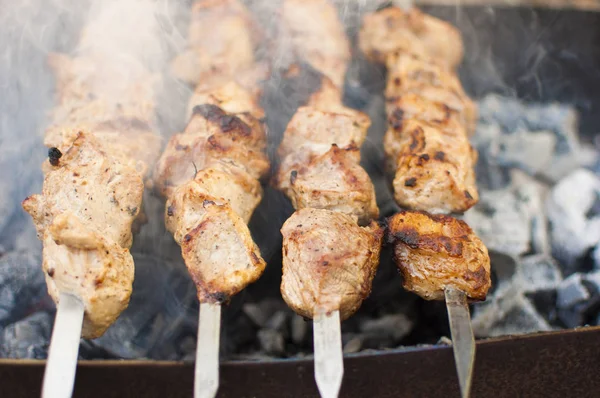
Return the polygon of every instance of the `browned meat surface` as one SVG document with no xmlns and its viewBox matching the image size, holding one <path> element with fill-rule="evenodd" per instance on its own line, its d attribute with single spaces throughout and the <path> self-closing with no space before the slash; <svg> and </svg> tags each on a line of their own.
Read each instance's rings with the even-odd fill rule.
<svg viewBox="0 0 600 398">
<path fill-rule="evenodd" d="M 402 274 L 405 288 L 428 300 L 444 300 L 444 290 L 448 287 L 453 287 L 465 292 L 470 300 L 477 301 L 484 300 L 491 285 L 490 272 L 490 261 L 487 249 L 466 223 L 445 215 L 431 215 L 425 212 L 403 211 L 388 219 L 388 241 L 393 244 L 395 261 Z"/>
<path fill-rule="evenodd" d="M 322 155 L 312 157 L 308 162 L 298 162 L 291 165 L 284 164 L 280 169 L 278 177 L 279 187 L 290 199 L 295 209 L 310 208 L 325 209 L 339 212 L 349 215 L 358 220 L 359 224 L 368 224 L 371 220 L 379 218 L 379 210 L 376 203 L 374 187 L 366 171 L 359 165 L 360 159 L 359 148 L 352 146 L 343 149 L 333 145 L 328 152 Z"/>
<path fill-rule="evenodd" d="M 172 62 L 171 69 L 174 76 L 192 85 L 207 82 L 225 77 L 229 79 L 239 72 L 250 70 L 255 67 L 255 48 L 261 36 L 248 10 L 237 0 L 199 0 L 193 4 L 188 36 L 188 50 L 180 55 Z"/>
<path fill-rule="evenodd" d="M 50 294 L 56 302 L 61 293 L 70 293 L 82 299 L 85 307 L 83 338 L 94 338 L 100 336 L 116 319 L 127 306 L 133 283 L 133 261 L 128 250 L 132 242 L 131 225 L 141 209 L 143 188 L 142 178 L 136 170 L 122 164 L 106 153 L 102 146 L 92 134 L 79 133 L 72 145 L 53 165 L 46 165 L 50 169 L 46 174 L 41 195 L 33 195 L 24 200 L 23 207 L 33 218 L 40 238 L 44 244 L 43 255 L 43 265 Z"/>
<path fill-rule="evenodd" d="M 451 110 L 459 113 L 468 132 L 474 131 L 477 121 L 477 107 L 465 93 L 457 75 L 433 63 L 427 62 L 408 54 L 401 53 L 394 56 L 390 56 L 388 64 L 388 76 L 385 96 L 389 100 L 411 93 L 417 94 L 424 100 L 434 103 L 443 104 Z"/>
<path fill-rule="evenodd" d="M 260 277 L 266 265 L 261 256 L 259 249 L 253 241 L 244 219 L 235 211 L 227 200 L 207 193 L 206 188 L 196 181 L 190 181 L 177 188 L 167 202 L 165 217 L 167 227 L 181 247 L 183 259 L 196 286 L 200 302 L 224 302 Z"/>
<path fill-rule="evenodd" d="M 188 105 L 188 123 L 184 131 L 172 136 L 155 168 L 153 182 L 157 191 L 167 198 L 165 217 L 166 226 L 181 247 L 183 259 L 196 286 L 200 303 L 224 302 L 260 277 L 266 266 L 246 224 L 262 197 L 263 192 L 259 180 L 268 174 L 270 166 L 266 152 L 265 115 L 257 100 L 261 92 L 261 81 L 266 79 L 270 71 L 268 64 L 256 61 L 255 51 L 260 39 L 260 32 L 247 9 L 237 0 L 202 0 L 194 2 L 189 32 L 189 49 L 174 60 L 171 66 L 174 76 L 196 86 Z"/>
<path fill-rule="evenodd" d="M 336 8 L 327 0 L 284 0 L 281 12 L 281 33 L 280 38 L 282 46 L 290 46 L 296 59 L 307 63 L 330 79 L 337 87 L 342 88 L 348 63 L 351 57 L 349 43 L 342 24 L 338 17 Z"/>
<path fill-rule="evenodd" d="M 281 293 L 288 306 L 301 315 L 307 318 L 313 318 L 317 313 L 339 310 L 341 319 L 345 319 L 352 315 L 360 306 L 363 300 L 370 294 L 371 284 L 378 264 L 383 232 L 374 221 L 367 227 L 359 227 L 353 218 L 338 212 L 319 209 L 303 209 L 297 211 L 286 221 L 281 230 L 283 237 L 283 270 Z"/>
<path fill-rule="evenodd" d="M 399 52 L 415 55 L 422 59 L 426 59 L 452 69 L 456 67 L 462 60 L 463 54 L 463 45 L 461 36 L 457 29 L 450 24 L 426 14 L 415 8 L 406 11 L 397 7 L 389 7 L 364 16 L 362 27 L 359 33 L 359 46 L 362 51 L 370 60 L 380 63 L 385 63 L 389 54 Z"/>
<path fill-rule="evenodd" d="M 389 164 L 388 168 L 396 172 L 393 180 L 394 196 L 398 204 L 405 208 L 428 211 L 434 213 L 464 212 L 477 203 L 479 197 L 477 189 L 474 168 L 477 158 L 477 153 L 470 145 L 465 134 L 458 132 L 446 132 L 433 125 L 412 118 L 388 127 L 384 140 L 384 146 Z"/>
<path fill-rule="evenodd" d="M 247 174 L 255 179 L 259 179 L 265 175 L 269 169 L 268 159 L 264 151 L 266 140 L 263 123 L 257 120 L 248 112 L 232 114 L 226 112 L 218 106 L 208 104 L 196 106 L 191 120 L 183 133 L 173 135 L 158 162 L 154 175 L 154 183 L 159 192 L 168 197 L 176 187 L 194 178 L 196 171 L 211 167 L 215 167 L 224 170 L 236 169 Z"/>
<path fill-rule="evenodd" d="M 352 216 L 362 224 L 367 223 L 378 216 L 374 187 L 365 171 L 360 165 L 360 152 L 358 148 L 365 140 L 370 123 L 369 117 L 358 111 L 343 106 L 340 91 L 325 77 L 321 89 L 313 94 L 307 106 L 300 107 L 289 123 L 279 148 L 281 164 L 275 180 L 276 184 L 290 199 L 296 210 L 306 207 L 339 211 Z"/>
<path fill-rule="evenodd" d="M 63 151 L 68 150 L 80 131 L 85 131 L 97 137 L 104 150 L 122 163 L 134 168 L 143 176 L 147 175 L 151 166 L 158 158 L 162 144 L 162 138 L 157 134 L 154 118 L 155 96 L 155 86 L 159 81 L 158 77 L 146 71 L 142 65 L 134 61 L 122 64 L 120 69 L 110 72 L 115 63 L 91 56 L 73 58 L 60 54 L 50 54 L 49 62 L 57 77 L 57 106 L 52 113 L 52 122 L 45 132 L 44 144 L 49 147 L 55 147 Z M 108 86 L 105 80 L 107 76 L 111 76 L 111 82 Z M 144 142 L 143 146 L 138 144 Z"/>
</svg>

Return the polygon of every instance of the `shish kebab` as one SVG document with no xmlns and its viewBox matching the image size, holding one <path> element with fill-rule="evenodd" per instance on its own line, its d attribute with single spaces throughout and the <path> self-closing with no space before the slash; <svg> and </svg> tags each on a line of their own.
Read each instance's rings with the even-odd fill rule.
<svg viewBox="0 0 600 398">
<path fill-rule="evenodd" d="M 161 140 L 155 129 L 153 87 L 157 80 L 137 59 L 123 55 L 118 62 L 92 47 L 73 58 L 60 54 L 49 54 L 49 63 L 56 76 L 57 104 L 52 113 L 52 123 L 45 133 L 44 144 L 49 147 L 48 158 L 43 165 L 45 176 L 41 194 L 28 197 L 23 202 L 23 207 L 32 217 L 43 246 L 43 267 L 49 294 L 58 305 L 41 396 L 56 398 L 70 397 L 72 393 L 80 338 L 99 338 L 128 305 L 134 277 L 134 262 L 129 250 L 132 243 L 132 225 L 142 209 L 143 181 L 150 166 L 159 155 Z M 79 46 L 85 48 L 85 31 Z M 142 149 L 139 142 L 146 143 Z"/>
<path fill-rule="evenodd" d="M 364 54 L 372 61 L 385 64 L 388 72 L 385 94 L 388 119 L 388 127 L 384 140 L 388 171 L 393 175 L 394 198 L 399 205 L 413 211 L 403 211 L 388 219 L 388 239 L 394 246 L 395 260 L 403 276 L 405 288 L 428 300 L 446 300 L 460 389 L 463 397 L 469 397 L 475 352 L 475 345 L 467 301 L 483 301 L 491 284 L 489 255 L 483 243 L 464 222 L 443 214 L 433 215 L 429 213 L 461 213 L 472 207 L 478 200 L 474 169 L 478 153 L 469 144 L 468 136 L 474 132 L 477 115 L 476 107 L 466 95 L 454 70 L 462 59 L 463 49 L 460 33 L 447 23 L 427 15 L 415 8 L 405 11 L 396 7 L 390 7 L 365 16 L 359 36 L 359 45 Z"/>
<path fill-rule="evenodd" d="M 261 276 L 266 266 L 259 249 L 252 238 L 247 224 L 263 193 L 259 180 L 268 173 L 270 166 L 266 153 L 266 136 L 263 111 L 258 104 L 257 64 L 254 55 L 256 40 L 252 40 L 255 30 L 248 11 L 236 0 L 219 1 L 203 0 L 193 4 L 189 36 L 191 49 L 173 62 L 172 68 L 175 75 L 191 83 L 199 82 L 189 104 L 189 122 L 183 132 L 172 136 L 157 165 L 154 175 L 155 188 L 166 198 L 165 219 L 166 226 L 180 246 L 185 264 L 196 287 L 200 304 L 194 390 L 194 397 L 214 397 L 218 389 L 219 379 L 219 344 L 221 305 Z"/>
<path fill-rule="evenodd" d="M 365 140 L 370 121 L 367 115 L 343 106 L 341 90 L 347 65 L 350 58 L 349 44 L 334 7 L 327 0 L 285 0 L 282 7 L 282 24 L 296 56 L 323 74 L 320 89 L 313 94 L 306 105 L 299 108 L 287 126 L 278 153 L 281 163 L 274 182 L 288 197 L 297 211 L 282 225 L 283 245 L 283 269 L 281 293 L 288 306 L 299 314 L 314 321 L 315 378 L 321 396 L 327 398 L 338 397 L 343 377 L 343 359 L 340 322 L 353 314 L 369 294 L 379 260 L 383 231 L 376 221 L 379 214 L 373 185 L 367 173 L 360 165 L 360 146 Z"/>
</svg>

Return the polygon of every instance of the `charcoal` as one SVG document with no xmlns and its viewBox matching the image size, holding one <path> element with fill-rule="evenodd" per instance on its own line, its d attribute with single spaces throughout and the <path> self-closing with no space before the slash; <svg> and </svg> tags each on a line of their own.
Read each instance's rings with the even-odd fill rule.
<svg viewBox="0 0 600 398">
<path fill-rule="evenodd" d="M 502 135 L 502 131 L 498 125 L 494 124 L 488 124 L 480 123 L 477 128 L 476 134 L 472 137 L 472 145 L 479 151 L 478 161 L 476 165 L 476 172 L 477 182 L 480 189 L 495 190 L 507 187 L 510 183 L 510 177 L 506 169 L 499 164 L 496 157 L 490 154 L 489 148 L 494 147 L 498 147 L 498 143 Z"/>
<path fill-rule="evenodd" d="M 592 248 L 600 242 L 600 215 L 588 219 L 586 215 L 594 203 L 597 196 L 600 192 L 600 180 L 590 171 L 583 169 L 578 169 L 559 182 L 552 190 L 546 202 L 547 213 L 550 221 L 550 229 L 553 255 L 569 270 L 573 270 L 579 260 Z"/>
<path fill-rule="evenodd" d="M 523 292 L 530 293 L 545 291 L 550 291 L 558 289 L 563 280 L 562 273 L 559 266 L 553 258 L 545 254 L 544 254 L 523 257 L 517 264 L 517 270 L 515 279 L 521 287 Z"/>
<path fill-rule="evenodd" d="M 362 323 L 360 327 L 362 332 L 368 335 L 380 337 L 382 339 L 386 339 L 390 338 L 397 343 L 404 337 L 410 333 L 413 327 L 413 321 L 411 320 L 403 314 L 394 314 L 390 315 L 385 315 L 379 318 L 366 321 L 367 322 Z"/>
<path fill-rule="evenodd" d="M 285 342 L 283 337 L 281 333 L 275 330 L 271 329 L 261 329 L 258 333 L 257 337 L 259 341 L 261 349 L 266 353 L 270 355 L 280 356 L 284 353 L 285 349 Z"/>
<path fill-rule="evenodd" d="M 53 305 L 47 294 L 46 289 L 43 272 L 41 269 L 41 259 L 37 252 L 31 250 L 29 251 L 15 252 L 7 253 L 0 257 L 0 326 L 5 325 L 41 308 L 51 308 Z"/>
<path fill-rule="evenodd" d="M 507 133 L 513 133 L 519 131 L 547 131 L 553 133 L 555 144 L 551 151 L 547 152 L 550 142 L 543 143 L 544 151 L 534 152 L 531 159 L 526 160 L 526 162 L 534 162 L 538 167 L 550 152 L 552 158 L 551 167 L 537 169 L 546 178 L 557 181 L 579 167 L 592 165 L 597 159 L 597 152 L 584 149 L 578 140 L 578 118 L 576 110 L 572 106 L 559 104 L 524 104 L 516 99 L 492 94 L 484 98 L 479 104 L 479 114 L 482 124 L 498 124 Z M 520 155 L 528 150 L 525 148 L 516 148 L 514 153 L 507 151 L 508 156 L 517 156 L 522 159 Z M 521 142 L 527 143 L 530 139 L 525 137 Z"/>
<path fill-rule="evenodd" d="M 118 358 L 148 358 L 177 359 L 178 336 L 187 331 L 195 333 L 196 325 L 191 322 L 197 311 L 191 310 L 191 304 L 196 301 L 195 290 L 184 273 L 174 265 L 156 256 L 134 254 L 136 270 L 132 296 L 128 307 L 104 335 L 90 343 L 105 350 Z"/>
<path fill-rule="evenodd" d="M 593 255 L 594 267 L 595 270 L 600 270 L 600 244 L 598 244 L 595 248 L 592 255 Z"/>
<path fill-rule="evenodd" d="M 254 303 L 247 303 L 243 305 L 242 309 L 244 313 L 256 326 L 260 327 L 264 327 L 268 320 L 268 315 L 258 304 Z"/>
<path fill-rule="evenodd" d="M 307 335 L 309 330 L 309 322 L 302 317 L 294 313 L 291 320 L 291 338 L 294 343 L 298 345 L 302 345 L 306 340 Z"/>
<path fill-rule="evenodd" d="M 38 312 L 30 316 L 8 326 L 3 330 L 0 336 L 0 358 L 27 359 L 46 359 L 49 341 L 53 324 L 53 316 L 46 312 Z"/>
<path fill-rule="evenodd" d="M 564 280 L 560 285 L 558 289 L 557 306 L 562 309 L 572 307 L 576 304 L 586 301 L 590 298 L 590 294 L 583 284 L 583 276 L 579 273 L 575 273 Z"/>
<path fill-rule="evenodd" d="M 529 251 L 531 243 L 531 215 L 514 190 L 509 189 L 494 191 L 485 191 L 480 193 L 480 202 L 464 215 L 464 219 L 484 242 L 489 249 L 513 255 L 519 255 Z"/>
<path fill-rule="evenodd" d="M 267 328 L 279 331 L 279 332 L 286 333 L 288 317 L 289 311 L 279 310 L 267 321 L 266 326 Z"/>
<path fill-rule="evenodd" d="M 350 334 L 349 336 L 344 336 L 343 341 L 343 350 L 344 354 L 347 354 L 359 352 L 363 347 L 363 337 L 359 335 Z"/>
<path fill-rule="evenodd" d="M 502 321 L 494 324 L 487 335 L 491 337 L 496 336 L 522 334 L 544 331 L 549 331 L 553 329 L 551 325 L 541 316 L 528 299 L 520 296 L 515 305 L 507 311 Z"/>
</svg>

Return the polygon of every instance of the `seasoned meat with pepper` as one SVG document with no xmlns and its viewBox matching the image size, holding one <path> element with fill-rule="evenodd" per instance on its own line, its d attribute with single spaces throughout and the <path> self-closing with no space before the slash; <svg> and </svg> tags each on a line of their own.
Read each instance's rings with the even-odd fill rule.
<svg viewBox="0 0 600 398">
<path fill-rule="evenodd" d="M 252 239 L 250 232 L 243 218 L 235 212 L 227 201 L 207 193 L 206 187 L 193 180 L 178 187 L 167 202 L 165 219 L 167 228 L 181 247 L 183 259 L 197 288 L 200 303 L 209 302 L 213 303 L 226 301 L 260 277 L 266 265 L 261 256 L 260 251 Z"/>
<path fill-rule="evenodd" d="M 466 293 L 468 298 L 473 301 L 483 301 L 491 285 L 490 272 L 490 260 L 487 249 L 466 223 L 446 215 L 433 215 L 423 212 L 403 211 L 388 219 L 388 241 L 393 244 L 395 261 L 403 277 L 404 288 L 413 292 L 428 300 L 444 300 L 444 290 L 448 287 L 454 287 Z"/>
<path fill-rule="evenodd" d="M 157 190 L 168 197 L 174 188 L 194 178 L 196 171 L 211 167 L 225 169 L 236 168 L 256 179 L 263 177 L 269 171 L 269 162 L 264 150 L 266 143 L 265 131 L 263 123 L 254 118 L 249 112 L 230 114 L 215 105 L 199 105 L 194 108 L 194 113 L 188 125 L 183 133 L 173 135 L 158 162 L 154 175 L 154 183 Z"/>
<path fill-rule="evenodd" d="M 400 206 L 411 209 L 428 211 L 434 213 L 464 212 L 477 203 L 478 197 L 474 168 L 477 160 L 477 154 L 462 131 L 446 132 L 433 125 L 413 119 L 408 119 L 399 126 L 389 126 L 384 139 L 384 147 L 388 162 L 388 170 L 393 170 L 394 198 Z"/>
<path fill-rule="evenodd" d="M 388 100 L 411 93 L 417 94 L 425 100 L 443 105 L 460 114 L 465 126 L 469 132 L 474 131 L 477 121 L 477 107 L 464 91 L 457 75 L 433 63 L 425 61 L 409 54 L 399 53 L 388 58 L 388 75 L 385 95 Z"/>
<path fill-rule="evenodd" d="M 227 113 L 239 115 L 243 116 L 246 112 L 259 121 L 265 117 L 264 111 L 257 102 L 257 97 L 235 81 L 229 81 L 221 86 L 216 86 L 208 90 L 198 86 L 189 101 L 188 107 L 187 118 L 190 119 L 193 115 L 195 107 L 209 104 L 217 106 Z"/>
<path fill-rule="evenodd" d="M 171 64 L 171 70 L 174 76 L 192 85 L 222 78 L 223 76 L 232 77 L 237 73 L 249 70 L 255 67 L 255 49 L 260 39 L 261 35 L 248 10 L 237 0 L 200 0 L 193 3 L 188 35 L 189 41 L 189 49 L 177 57 Z"/>
<path fill-rule="evenodd" d="M 137 171 L 119 162 L 102 150 L 102 146 L 92 134 L 80 132 L 72 145 L 57 159 L 53 158 L 51 170 L 46 174 L 41 195 L 32 195 L 23 201 L 23 207 L 33 218 L 39 237 L 44 242 L 43 257 L 43 267 L 46 272 L 49 293 L 56 302 L 61 293 L 70 293 L 82 299 L 85 306 L 85 315 L 83 337 L 92 338 L 100 336 L 116 319 L 128 303 L 133 281 L 133 261 L 128 250 L 132 242 L 131 226 L 140 210 L 142 202 L 143 184 L 141 177 Z"/>
<path fill-rule="evenodd" d="M 288 306 L 303 317 L 312 318 L 318 313 L 339 310 L 341 319 L 349 318 L 360 306 L 362 302 L 370 293 L 372 281 L 378 264 L 383 232 L 374 221 L 367 227 L 359 227 L 353 218 L 335 211 L 319 209 L 303 209 L 297 211 L 286 221 L 281 230 L 283 237 L 283 273 L 281 287 L 281 293 Z"/>
<path fill-rule="evenodd" d="M 330 79 L 338 88 L 342 88 L 348 63 L 351 57 L 349 42 L 341 22 L 338 17 L 336 8 L 327 0 L 284 0 L 281 12 L 281 29 L 280 40 L 285 48 L 291 48 L 297 60 L 306 62 Z"/>
<path fill-rule="evenodd" d="M 362 52 L 372 61 L 380 63 L 386 63 L 387 55 L 396 52 L 401 52 L 415 55 L 422 59 L 427 59 L 451 69 L 455 68 L 461 61 L 463 56 L 463 45 L 460 33 L 455 27 L 448 23 L 424 13 L 416 8 L 406 11 L 398 7 L 388 7 L 365 16 L 359 34 L 359 46 Z"/>
<path fill-rule="evenodd" d="M 362 224 L 368 224 L 371 220 L 379 218 L 379 211 L 376 201 L 374 187 L 367 173 L 360 165 L 360 150 L 356 147 L 339 148 L 334 144 L 326 154 L 315 156 L 307 161 L 299 161 L 281 165 L 278 177 L 279 187 L 290 199 L 295 209 L 309 208 L 326 209 L 349 215 L 356 219 Z"/>
</svg>

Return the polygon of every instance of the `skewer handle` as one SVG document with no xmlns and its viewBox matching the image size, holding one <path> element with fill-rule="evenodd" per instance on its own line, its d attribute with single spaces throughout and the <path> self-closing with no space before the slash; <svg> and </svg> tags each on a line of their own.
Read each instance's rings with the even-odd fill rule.
<svg viewBox="0 0 600 398">
<path fill-rule="evenodd" d="M 470 314 L 466 294 L 458 289 L 448 287 L 445 291 L 445 297 L 449 320 L 451 333 L 454 356 L 458 375 L 462 398 L 468 398 L 470 394 L 475 355 L 475 343 L 474 336 L 470 319 Z"/>
<path fill-rule="evenodd" d="M 195 370 L 194 398 L 215 398 L 219 385 L 219 354 L 220 334 L 221 304 L 201 303 L 199 311 L 199 318 Z"/>
<path fill-rule="evenodd" d="M 42 398 L 69 398 L 72 396 L 77 363 L 79 346 L 81 335 L 84 312 L 84 306 L 82 301 L 73 295 L 67 294 L 60 294 L 54 326 L 51 339 L 47 363 L 46 365 L 42 390 Z"/>
<path fill-rule="evenodd" d="M 322 313 L 314 318 L 314 346 L 315 378 L 320 394 L 322 398 L 337 398 L 341 387 L 343 376 L 343 356 L 341 334 L 340 316 L 339 311 L 334 311 L 329 314 Z"/>
</svg>

